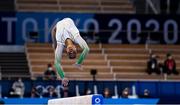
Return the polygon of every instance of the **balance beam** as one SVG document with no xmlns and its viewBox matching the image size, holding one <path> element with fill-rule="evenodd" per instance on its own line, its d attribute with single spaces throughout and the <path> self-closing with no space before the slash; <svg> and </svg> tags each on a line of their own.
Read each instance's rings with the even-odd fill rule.
<svg viewBox="0 0 180 105">
<path fill-rule="evenodd" d="M 102 105 L 103 103 L 103 96 L 101 95 L 96 94 L 98 95 L 90 95 L 80 96 L 72 97 L 64 98 L 52 99 L 48 100 L 48 105 Z"/>
</svg>

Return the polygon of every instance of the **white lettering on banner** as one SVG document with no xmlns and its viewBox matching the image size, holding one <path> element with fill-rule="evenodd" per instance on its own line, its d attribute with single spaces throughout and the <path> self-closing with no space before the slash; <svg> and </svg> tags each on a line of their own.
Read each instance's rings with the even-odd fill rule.
<svg viewBox="0 0 180 105">
<path fill-rule="evenodd" d="M 97 20 L 90 18 L 92 19 L 89 19 L 85 20 L 84 25 L 83 23 L 84 32 L 88 32 L 88 29 L 91 23 L 92 24 L 94 25 L 94 31 L 97 33 L 99 33 L 99 22 L 98 24 Z M 91 29 L 91 31 L 92 31 L 92 30 Z"/>
<path fill-rule="evenodd" d="M 141 32 L 141 24 L 137 19 L 133 19 L 129 21 L 128 21 L 127 25 L 128 23 L 127 28 L 127 38 L 130 43 L 135 44 L 139 43 L 140 41 L 140 39 L 137 35 L 136 38 L 133 38 L 132 35 L 132 26 L 135 25 L 136 26 L 136 30 L 137 34 Z"/>
<path fill-rule="evenodd" d="M 172 44 L 177 42 L 178 40 L 178 27 L 177 23 L 173 20 L 167 20 L 164 24 L 164 30 L 163 28 L 164 32 L 164 41 L 169 44 Z M 172 25 L 173 27 L 173 35 L 172 33 L 173 37 L 171 40 L 169 37 L 169 26 Z M 172 32 L 171 29 L 170 31 Z M 170 35 L 171 35 L 171 34 L 170 33 Z"/>
<path fill-rule="evenodd" d="M 162 32 L 163 36 L 162 35 L 163 38 L 158 40 L 154 40 L 150 39 L 150 42 L 155 42 L 160 43 L 160 41 L 162 41 L 167 44 L 174 44 L 178 42 L 179 40 L 178 31 L 179 25 L 177 21 L 172 19 L 159 20 L 159 17 L 156 21 L 156 18 L 152 18 L 145 20 L 142 21 L 137 18 L 137 19 L 133 18 L 129 17 L 131 18 L 125 19 L 128 21 L 119 20 L 122 18 L 112 18 L 106 22 L 108 24 L 104 24 L 103 28 L 108 29 L 105 31 L 111 31 L 111 35 L 104 39 L 110 43 L 124 43 L 124 41 L 126 41 L 131 44 L 141 43 L 141 38 L 136 35 L 144 30 L 146 31 L 147 29 L 152 32 Z M 56 18 L 53 20 L 48 17 L 42 18 L 40 21 L 39 18 L 38 18 L 31 16 L 33 17 L 23 17 L 21 20 L 21 17 L 15 18 L 17 17 L 1 17 L 1 21 L 5 23 L 6 24 L 2 24 L 8 29 L 3 32 L 8 34 L 4 37 L 7 43 L 12 43 L 14 39 L 15 40 L 18 39 L 23 39 L 19 41 L 25 41 L 30 40 L 28 37 L 30 31 L 37 31 L 42 35 L 39 39 L 43 42 L 48 42 L 49 40 L 49 34 L 54 24 L 59 21 L 59 18 Z M 93 18 L 86 18 L 85 20 L 80 18 L 76 18 L 75 21 L 76 26 L 80 27 L 83 32 L 93 31 L 97 33 L 101 34 L 100 30 L 102 29 L 101 25 L 103 25 L 98 22 L 102 20 L 97 20 Z M 17 30 L 18 29 L 16 33 L 13 33 L 13 27 L 14 23 Z M 125 33 L 128 35 L 122 37 L 122 38 L 118 36 L 119 35 L 125 35 L 124 31 L 128 31 Z M 14 37 L 20 37 L 18 38 L 13 39 L 13 35 L 17 34 L 19 34 Z M 90 29 L 92 25 L 93 29 L 94 30 L 90 30 Z M 121 39 L 123 38 L 127 38 L 125 39 Z M 110 29 L 114 28 L 113 29 L 113 30 Z M 157 37 L 159 36 L 154 36 Z"/>
<path fill-rule="evenodd" d="M 145 26 L 148 28 L 148 27 L 153 26 L 154 26 L 154 30 L 152 31 L 156 32 L 159 31 L 159 22 L 158 24 L 157 20 L 151 19 L 152 20 L 148 20 Z"/>
<path fill-rule="evenodd" d="M 51 30 L 55 24 L 59 21 L 59 19 L 55 19 L 53 23 L 49 26 L 49 19 L 47 18 L 45 18 L 45 26 L 44 30 L 46 31 L 44 31 L 45 37 L 45 42 L 48 42 L 49 37 L 48 36 L 51 31 Z"/>
<path fill-rule="evenodd" d="M 149 20 L 148 20 L 146 24 L 145 23 L 146 28 L 150 28 L 152 26 L 155 28 L 151 31 L 156 32 L 160 31 L 159 30 L 159 22 L 158 24 L 157 20 L 151 19 Z M 147 39 L 150 41 L 148 42 L 155 43 L 159 43 L 161 41 L 154 41 L 151 39 Z"/>
<path fill-rule="evenodd" d="M 31 41 L 28 39 L 29 32 L 32 31 L 38 31 L 38 22 L 33 18 L 27 18 L 23 21 L 22 22 L 22 37 L 25 42 L 27 41 Z M 30 24 L 32 25 L 32 29 L 30 30 L 27 29 L 27 25 Z"/>
<path fill-rule="evenodd" d="M 15 33 L 12 34 L 12 23 L 17 21 L 17 18 L 13 17 L 2 17 L 2 21 L 7 22 L 7 42 L 10 43 L 12 42 L 12 35 L 15 34 Z"/>
<path fill-rule="evenodd" d="M 122 40 L 118 39 L 115 38 L 118 36 L 122 29 L 122 24 L 120 20 L 116 19 L 113 19 L 111 20 L 110 21 L 108 24 L 109 27 L 112 27 L 113 25 L 117 25 L 117 27 L 113 33 L 112 31 L 112 34 L 109 39 L 108 42 L 111 43 L 122 43 Z"/>
</svg>

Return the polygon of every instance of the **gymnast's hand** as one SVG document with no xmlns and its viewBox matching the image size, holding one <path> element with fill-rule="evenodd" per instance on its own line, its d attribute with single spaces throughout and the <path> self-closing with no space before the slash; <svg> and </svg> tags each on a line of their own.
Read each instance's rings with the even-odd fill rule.
<svg viewBox="0 0 180 105">
<path fill-rule="evenodd" d="M 68 84 L 69 80 L 67 78 L 63 78 L 62 81 L 62 85 L 64 86 L 68 86 Z"/>
</svg>

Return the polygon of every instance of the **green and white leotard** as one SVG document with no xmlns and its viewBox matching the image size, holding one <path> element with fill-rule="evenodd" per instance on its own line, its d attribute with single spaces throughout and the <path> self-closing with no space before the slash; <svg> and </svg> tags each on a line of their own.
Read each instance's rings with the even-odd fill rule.
<svg viewBox="0 0 180 105">
<path fill-rule="evenodd" d="M 83 50 L 78 59 L 76 62 L 76 64 L 82 64 L 89 51 L 89 48 L 87 44 L 84 39 L 80 36 L 79 31 L 75 25 L 72 19 L 68 18 L 64 18 L 63 20 L 59 21 L 56 25 L 56 36 L 57 46 L 55 52 L 55 67 L 59 75 L 62 79 L 65 77 L 65 74 L 63 70 L 61 65 L 61 61 L 63 50 L 65 46 L 65 41 L 67 38 L 71 39 L 74 43 L 78 44 Z"/>
</svg>

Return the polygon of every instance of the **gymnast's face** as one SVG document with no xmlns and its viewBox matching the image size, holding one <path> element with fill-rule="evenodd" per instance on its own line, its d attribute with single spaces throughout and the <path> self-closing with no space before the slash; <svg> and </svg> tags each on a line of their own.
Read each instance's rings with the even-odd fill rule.
<svg viewBox="0 0 180 105">
<path fill-rule="evenodd" d="M 66 53 L 67 52 L 69 58 L 71 59 L 75 59 L 76 57 L 77 50 L 76 49 L 75 45 L 71 44 L 73 45 L 68 45 L 66 49 Z"/>
</svg>

